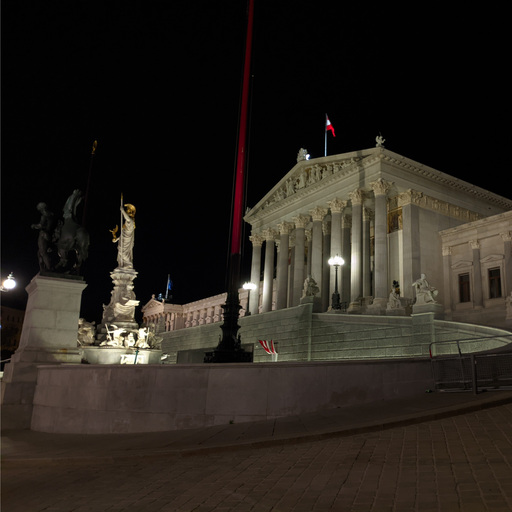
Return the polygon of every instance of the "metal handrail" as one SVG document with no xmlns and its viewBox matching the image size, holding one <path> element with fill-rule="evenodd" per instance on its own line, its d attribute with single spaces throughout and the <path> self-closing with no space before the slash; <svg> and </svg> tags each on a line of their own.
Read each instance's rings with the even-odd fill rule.
<svg viewBox="0 0 512 512">
<path fill-rule="evenodd" d="M 504 344 L 508 343 L 507 342 L 498 338 L 512 337 L 512 334 L 501 334 L 503 335 L 486 336 L 453 340 L 434 341 L 429 344 L 429 353 L 431 360 L 433 357 L 432 352 L 432 348 L 434 344 L 441 344 L 456 343 L 459 354 L 460 357 L 462 354 L 459 343 L 462 342 L 466 342 L 470 343 L 471 342 L 475 343 L 486 340 L 493 339 Z"/>
</svg>

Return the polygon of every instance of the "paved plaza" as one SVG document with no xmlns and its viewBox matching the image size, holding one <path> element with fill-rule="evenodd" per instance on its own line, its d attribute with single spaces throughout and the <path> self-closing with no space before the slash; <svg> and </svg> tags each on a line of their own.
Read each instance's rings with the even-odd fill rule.
<svg viewBox="0 0 512 512">
<path fill-rule="evenodd" d="M 34 432 L 3 432 L 2 512 L 110 512 L 133 511 L 150 512 L 265 511 L 350 511 L 373 512 L 396 511 L 499 512 L 512 511 L 512 392 L 492 392 L 475 396 L 469 393 L 429 394 L 407 401 L 397 401 L 254 424 L 221 426 L 184 432 L 133 435 L 85 436 L 45 434 Z"/>
</svg>

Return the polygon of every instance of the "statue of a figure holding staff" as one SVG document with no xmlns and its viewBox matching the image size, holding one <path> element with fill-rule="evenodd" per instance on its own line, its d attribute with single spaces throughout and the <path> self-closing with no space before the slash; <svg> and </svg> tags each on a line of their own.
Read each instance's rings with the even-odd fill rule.
<svg viewBox="0 0 512 512">
<path fill-rule="evenodd" d="M 118 254 L 117 259 L 119 268 L 133 269 L 133 253 L 134 239 L 135 221 L 134 221 L 136 209 L 132 204 L 123 204 L 122 195 L 121 196 L 121 206 L 120 210 L 121 214 L 121 222 L 122 226 L 121 231 L 118 237 L 116 236 L 118 229 L 117 225 L 115 229 L 111 231 L 113 235 L 113 242 L 118 244 Z"/>
</svg>

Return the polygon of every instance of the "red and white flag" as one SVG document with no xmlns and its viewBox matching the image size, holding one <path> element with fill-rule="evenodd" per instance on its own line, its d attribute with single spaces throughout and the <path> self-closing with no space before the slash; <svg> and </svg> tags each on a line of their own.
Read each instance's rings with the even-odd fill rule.
<svg viewBox="0 0 512 512">
<path fill-rule="evenodd" d="M 277 354 L 277 352 L 272 340 L 269 342 L 265 340 L 259 340 L 259 342 L 262 346 L 265 351 L 269 354 Z"/>
<path fill-rule="evenodd" d="M 335 137 L 335 133 L 334 128 L 329 119 L 327 115 L 326 116 L 326 132 L 331 130 L 333 137 Z"/>
</svg>

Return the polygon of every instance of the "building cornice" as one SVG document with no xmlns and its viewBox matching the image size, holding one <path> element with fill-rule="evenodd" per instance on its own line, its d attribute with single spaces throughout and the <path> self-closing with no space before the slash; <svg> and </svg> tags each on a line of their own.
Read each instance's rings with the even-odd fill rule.
<svg viewBox="0 0 512 512">
<path fill-rule="evenodd" d="M 503 197 L 392 152 L 382 147 L 378 147 L 370 149 L 315 159 L 300 161 L 249 211 L 244 220 L 252 225 L 262 221 L 266 218 L 273 216 L 281 210 L 289 210 L 299 206 L 307 196 L 311 196 L 321 190 L 327 189 L 337 182 L 344 180 L 348 181 L 353 176 L 380 161 L 390 167 L 405 171 L 404 178 L 412 184 L 418 181 L 419 177 L 431 183 L 490 204 L 500 209 L 507 210 L 512 210 L 512 201 Z"/>
</svg>

